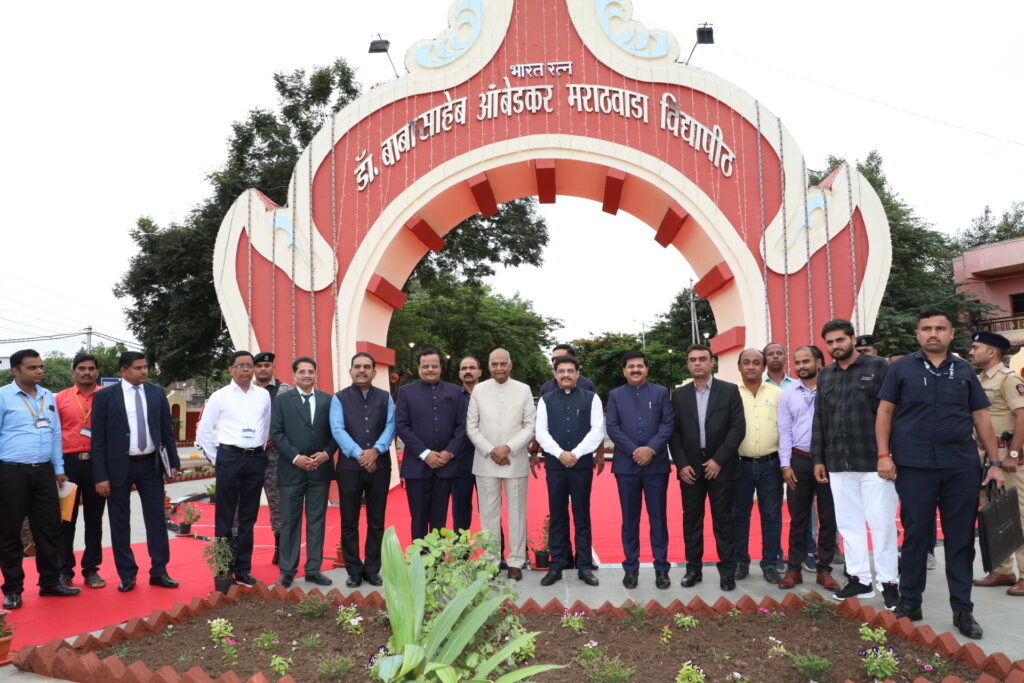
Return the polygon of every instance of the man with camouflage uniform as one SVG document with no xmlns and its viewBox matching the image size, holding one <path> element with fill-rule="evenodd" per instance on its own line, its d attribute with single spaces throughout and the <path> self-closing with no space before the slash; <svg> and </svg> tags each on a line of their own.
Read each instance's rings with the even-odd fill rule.
<svg viewBox="0 0 1024 683">
<path fill-rule="evenodd" d="M 275 565 L 279 564 L 279 553 L 280 535 L 282 527 L 282 519 L 277 475 L 278 451 L 271 441 L 267 443 L 267 464 L 264 485 L 264 489 L 270 511 L 270 518 L 275 540 L 275 546 L 272 561 Z M 288 390 L 292 387 L 274 377 L 275 365 L 275 354 L 271 352 L 260 352 L 255 355 L 254 362 L 255 367 L 254 372 L 253 383 L 267 390 L 270 394 L 272 400 L 280 393 Z"/>
<path fill-rule="evenodd" d="M 1024 472 L 1021 468 L 1020 456 L 1024 441 L 1024 381 L 1003 363 L 1003 356 L 1011 346 L 1010 341 L 1003 335 L 986 331 L 973 333 L 970 357 L 973 366 L 980 371 L 979 380 L 991 405 L 988 410 L 998 443 L 998 460 L 1004 473 L 1006 487 L 1017 486 L 1021 517 L 1024 522 Z M 1024 597 L 1024 546 L 1016 551 L 1017 568 L 1020 576 L 1014 574 L 1014 557 L 1009 557 L 985 577 L 973 581 L 973 585 L 982 587 L 1009 586 L 1006 592 L 1010 595 Z M 983 505 L 989 501 L 984 489 L 981 495 Z"/>
</svg>

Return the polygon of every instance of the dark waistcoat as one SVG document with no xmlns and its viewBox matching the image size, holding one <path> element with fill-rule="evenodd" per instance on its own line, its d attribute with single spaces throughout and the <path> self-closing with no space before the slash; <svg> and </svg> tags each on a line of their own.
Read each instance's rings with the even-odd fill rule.
<svg viewBox="0 0 1024 683">
<path fill-rule="evenodd" d="M 594 393 L 577 387 L 568 394 L 560 388 L 543 396 L 548 420 L 548 432 L 562 450 L 571 450 L 578 446 L 591 429 L 591 411 Z M 564 469 L 556 454 L 549 453 L 546 462 L 547 467 L 555 469 Z M 576 467 L 586 468 L 593 466 L 593 454 L 589 453 L 580 457 Z"/>
<path fill-rule="evenodd" d="M 372 448 L 386 428 L 389 399 L 389 393 L 377 387 L 371 387 L 365 398 L 360 390 L 354 384 L 336 393 L 344 412 L 345 428 L 350 437 L 364 450 Z M 339 459 L 339 469 L 350 470 L 362 470 L 356 459 L 342 455 Z M 377 460 L 378 469 L 389 469 L 391 465 L 390 458 L 385 454 Z"/>
</svg>

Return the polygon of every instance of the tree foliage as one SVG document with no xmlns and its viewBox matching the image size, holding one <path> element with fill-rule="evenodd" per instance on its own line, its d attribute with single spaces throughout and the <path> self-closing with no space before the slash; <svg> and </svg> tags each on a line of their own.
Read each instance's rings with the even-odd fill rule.
<svg viewBox="0 0 1024 683">
<path fill-rule="evenodd" d="M 996 242 L 1024 237 L 1024 201 L 1011 202 L 1009 208 L 998 217 L 994 213 L 990 207 L 986 206 L 981 216 L 972 220 L 970 227 L 958 232 L 955 238 L 956 247 L 961 251 Z"/>
<path fill-rule="evenodd" d="M 237 196 L 254 186 L 279 205 L 288 204 L 287 189 L 297 158 L 328 119 L 360 94 L 353 70 L 340 58 L 330 66 L 273 74 L 279 100 L 277 111 L 253 109 L 245 120 L 234 123 L 227 147 L 227 157 L 222 167 L 210 175 L 211 194 L 192 210 L 183 222 L 161 226 L 149 217 L 141 217 L 130 234 L 139 249 L 113 292 L 131 302 L 126 311 L 129 327 L 148 352 L 156 380 L 166 382 L 208 375 L 224 367 L 232 345 L 223 322 L 213 283 L 212 264 L 216 236 L 222 220 Z M 503 205 L 500 215 L 486 220 L 475 215 L 449 233 L 445 250 L 424 260 L 412 277 L 426 290 L 450 290 L 459 277 L 476 283 L 493 272 L 493 263 L 539 265 L 548 234 L 545 224 L 534 212 L 535 200 L 525 199 Z"/>
<path fill-rule="evenodd" d="M 73 357 L 58 351 L 54 351 L 44 355 L 45 372 L 42 386 L 55 393 L 63 390 L 73 385 L 74 381 L 71 374 L 71 364 Z M 91 352 L 96 358 L 99 371 L 99 377 L 120 377 L 118 355 L 127 349 L 123 344 L 117 343 L 111 345 L 95 344 Z M 10 369 L 0 370 L 0 387 L 13 381 L 13 374 Z M 87 353 L 84 345 L 77 353 Z"/>
<path fill-rule="evenodd" d="M 551 345 L 551 333 L 559 321 L 539 315 L 533 309 L 531 303 L 516 296 L 508 297 L 492 293 L 487 286 L 477 287 L 463 283 L 454 283 L 443 292 L 432 291 L 413 285 L 404 308 L 394 313 L 389 330 L 388 346 L 397 352 L 396 368 L 404 381 L 418 376 L 415 370 L 415 359 L 421 349 L 431 347 L 441 352 L 444 369 L 443 378 L 458 383 L 457 368 L 462 357 L 472 355 L 479 358 L 486 374 L 487 359 L 491 350 L 500 347 L 509 350 L 514 365 L 512 376 L 535 389 L 550 376 L 547 360 L 541 349 Z M 410 341 L 416 346 L 410 349 Z"/>
</svg>

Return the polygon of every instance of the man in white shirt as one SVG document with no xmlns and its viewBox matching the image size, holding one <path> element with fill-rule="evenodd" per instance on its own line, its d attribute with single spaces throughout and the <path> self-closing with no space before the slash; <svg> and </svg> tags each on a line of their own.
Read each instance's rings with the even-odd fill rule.
<svg viewBox="0 0 1024 683">
<path fill-rule="evenodd" d="M 501 533 L 502 487 L 507 501 L 509 518 L 508 577 L 517 581 L 522 579 L 521 567 L 526 559 L 526 515 L 529 457 L 527 446 L 533 437 L 535 411 L 530 386 L 510 378 L 512 363 L 508 350 L 498 348 L 489 355 L 490 379 L 476 386 L 469 403 L 465 432 L 475 448 L 472 470 L 476 480 L 482 528 L 497 540 Z"/>
<path fill-rule="evenodd" d="M 266 449 L 271 415 L 271 398 L 267 391 L 253 383 L 254 357 L 249 351 L 237 351 L 232 356 L 229 367 L 232 382 L 213 393 L 207 402 L 197 428 L 197 440 L 207 457 L 216 468 L 216 495 L 215 533 L 217 537 L 231 538 L 231 528 L 236 509 L 238 513 L 238 533 L 231 541 L 235 551 L 232 573 L 237 583 L 251 587 L 256 580 L 251 573 L 251 558 L 253 547 L 253 529 L 258 514 L 267 461 Z"/>
<path fill-rule="evenodd" d="M 594 465 L 599 476 L 604 468 L 603 454 L 594 452 L 603 444 L 605 419 L 600 399 L 596 393 L 578 387 L 579 361 L 573 356 L 560 356 L 553 361 L 555 378 L 559 387 L 539 399 L 536 415 L 536 439 L 544 453 L 550 518 L 549 539 L 551 562 L 550 569 L 541 581 L 541 586 L 549 586 L 561 579 L 569 542 L 568 507 L 571 502 L 576 542 L 576 566 L 579 579 L 590 586 L 597 586 L 599 582 L 593 571 L 591 548 L 590 503 Z"/>
</svg>

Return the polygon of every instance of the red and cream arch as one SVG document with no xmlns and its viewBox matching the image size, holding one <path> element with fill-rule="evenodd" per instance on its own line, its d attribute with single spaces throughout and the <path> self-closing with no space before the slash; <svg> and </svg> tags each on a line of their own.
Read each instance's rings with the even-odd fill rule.
<svg viewBox="0 0 1024 683">
<path fill-rule="evenodd" d="M 455 0 L 449 15 L 449 28 L 434 39 L 411 46 L 406 56 L 407 75 L 373 89 L 333 117 L 303 153 L 290 180 L 288 206 L 277 206 L 254 188 L 239 197 L 220 227 L 214 262 L 216 290 L 235 345 L 253 350 L 274 350 L 282 361 L 313 354 L 321 365 L 321 385 L 344 383 L 348 357 L 358 350 L 370 350 L 381 365 L 394 364 L 395 352 L 385 347 L 391 313 L 405 303 L 401 288 L 426 251 L 444 248 L 444 234 L 472 213 L 495 214 L 500 203 L 529 195 L 549 204 L 562 195 L 592 198 L 608 213 L 626 212 L 651 225 L 656 243 L 677 248 L 698 273 L 697 293 L 710 299 L 720 333 L 710 341 L 728 374 L 740 349 L 776 340 L 791 347 L 816 340 L 816 331 L 829 317 L 849 317 L 862 330 L 871 331 L 889 273 L 891 254 L 888 225 L 878 196 L 857 171 L 841 165 L 818 187 L 807 187 L 805 163 L 797 144 L 781 121 L 749 94 L 713 74 L 678 63 L 679 45 L 668 32 L 651 30 L 634 20 L 629 0 Z M 377 380 L 386 387 L 386 371 Z"/>
</svg>

